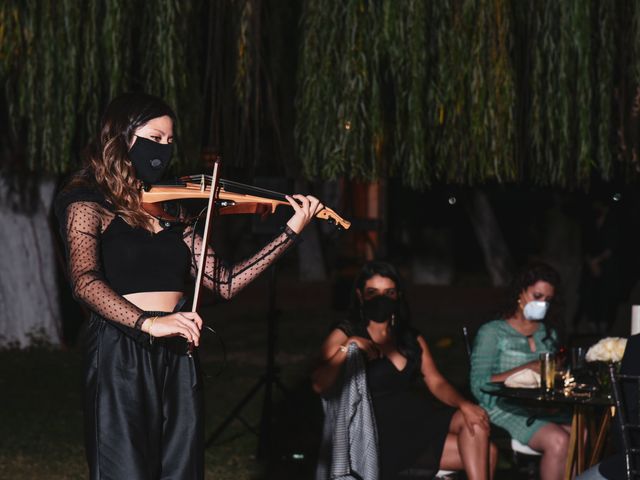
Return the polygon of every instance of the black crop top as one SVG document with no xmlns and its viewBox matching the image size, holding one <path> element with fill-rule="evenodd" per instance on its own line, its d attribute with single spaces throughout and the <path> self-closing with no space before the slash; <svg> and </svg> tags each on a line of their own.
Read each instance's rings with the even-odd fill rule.
<svg viewBox="0 0 640 480">
<path fill-rule="evenodd" d="M 192 226 L 176 227 L 154 234 L 130 227 L 122 218 L 115 214 L 110 205 L 96 188 L 83 187 L 65 191 L 56 198 L 55 207 L 65 245 L 68 264 L 68 274 L 74 296 L 91 310 L 103 318 L 131 327 L 140 328 L 145 318 L 145 312 L 122 296 L 127 293 L 158 291 L 182 291 L 184 287 L 184 276 L 187 271 L 194 277 L 203 247 L 201 238 Z M 210 246 L 206 246 L 203 285 L 221 298 L 230 299 L 262 272 L 294 243 L 297 234 L 286 226 L 285 230 L 251 257 L 229 266 L 217 256 Z"/>
<path fill-rule="evenodd" d="M 190 264 L 190 251 L 183 239 L 184 227 L 173 226 L 154 234 L 144 229 L 130 227 L 121 217 L 116 216 L 102 235 L 101 248 L 105 279 L 119 295 L 141 292 L 164 291 L 182 291 L 189 276 Z"/>
</svg>

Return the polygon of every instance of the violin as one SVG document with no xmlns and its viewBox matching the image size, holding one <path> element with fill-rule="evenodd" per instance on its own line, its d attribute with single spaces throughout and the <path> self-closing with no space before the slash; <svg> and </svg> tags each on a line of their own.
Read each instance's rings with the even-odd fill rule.
<svg viewBox="0 0 640 480">
<path fill-rule="evenodd" d="M 263 215 L 273 214 L 279 206 L 291 206 L 287 200 L 285 194 L 262 188 L 223 179 L 218 180 L 218 191 L 214 193 L 214 197 L 217 215 L 240 214 L 258 214 Z M 186 199 L 208 199 L 211 192 L 212 175 L 189 175 L 191 176 L 180 177 L 176 183 L 151 185 L 142 190 L 142 206 L 149 213 L 161 219 L 166 216 L 160 204 L 166 201 Z M 349 229 L 352 223 L 343 218 L 330 208 L 325 207 L 316 213 L 316 218 L 325 220 L 341 229 Z"/>
</svg>

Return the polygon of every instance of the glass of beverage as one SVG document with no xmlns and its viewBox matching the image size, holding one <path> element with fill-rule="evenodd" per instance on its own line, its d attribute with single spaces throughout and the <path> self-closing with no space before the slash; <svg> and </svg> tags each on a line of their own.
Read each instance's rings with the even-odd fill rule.
<svg viewBox="0 0 640 480">
<path fill-rule="evenodd" d="M 539 355 L 540 363 L 541 387 L 544 393 L 552 393 L 554 389 L 554 383 L 555 379 L 556 367 L 555 355 L 550 352 L 546 352 Z"/>
<path fill-rule="evenodd" d="M 561 369 L 560 370 L 556 364 L 556 368 L 554 380 L 554 391 L 561 394 L 564 393 L 565 385 L 565 379 L 568 374 L 568 370 Z"/>
<path fill-rule="evenodd" d="M 571 350 L 571 361 L 570 366 L 572 371 L 579 371 L 585 369 L 585 348 L 581 347 L 573 347 Z"/>
</svg>

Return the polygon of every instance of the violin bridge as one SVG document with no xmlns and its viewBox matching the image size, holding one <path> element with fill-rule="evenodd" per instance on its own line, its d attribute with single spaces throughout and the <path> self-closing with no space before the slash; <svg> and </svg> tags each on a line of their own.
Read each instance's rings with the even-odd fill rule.
<svg viewBox="0 0 640 480">
<path fill-rule="evenodd" d="M 206 187 L 205 179 L 205 175 L 203 173 L 201 176 L 200 187 L 200 191 L 203 192 L 205 191 Z"/>
</svg>

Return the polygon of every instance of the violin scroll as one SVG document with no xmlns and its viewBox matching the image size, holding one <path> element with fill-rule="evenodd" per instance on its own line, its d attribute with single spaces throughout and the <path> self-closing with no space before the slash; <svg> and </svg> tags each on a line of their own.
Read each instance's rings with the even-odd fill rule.
<svg viewBox="0 0 640 480">
<path fill-rule="evenodd" d="M 327 207 L 325 207 L 317 213 L 316 217 L 320 219 L 325 220 L 334 225 L 340 230 L 346 230 L 350 228 L 351 222 L 345 219 L 340 216 L 333 210 Z"/>
</svg>

